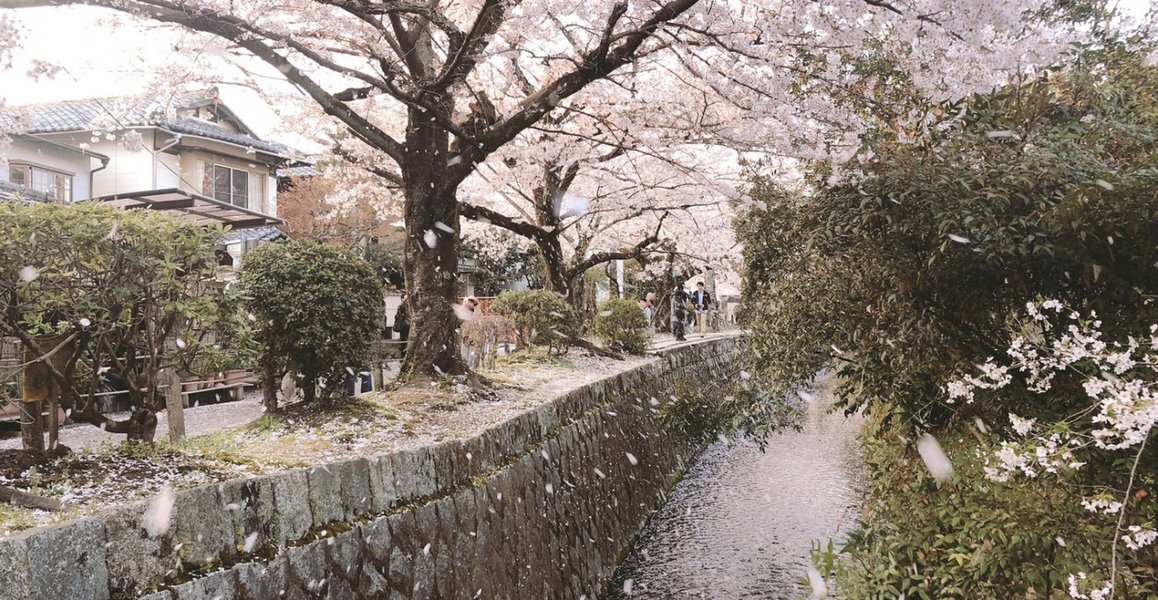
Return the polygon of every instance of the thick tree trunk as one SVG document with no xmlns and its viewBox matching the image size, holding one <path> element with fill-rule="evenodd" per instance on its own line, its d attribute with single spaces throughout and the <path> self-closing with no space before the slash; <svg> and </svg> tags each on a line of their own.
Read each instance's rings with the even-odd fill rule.
<svg viewBox="0 0 1158 600">
<path fill-rule="evenodd" d="M 311 403 L 316 399 L 318 380 L 318 375 L 311 369 L 305 369 L 302 374 L 302 384 L 303 402 L 307 403 Z"/>
<path fill-rule="evenodd" d="M 20 424 L 23 449 L 34 452 L 41 453 L 45 452 L 44 431 L 42 417 L 44 401 L 38 400 L 26 400 L 21 403 Z"/>
<path fill-rule="evenodd" d="M 46 361 L 30 349 L 25 349 L 23 356 L 27 364 L 22 372 L 22 401 L 20 405 L 20 421 L 22 444 L 25 450 L 41 453 L 45 451 L 44 431 L 42 415 L 45 403 L 51 396 L 52 374 Z M 53 347 L 55 343 L 45 340 L 39 340 L 47 347 Z"/>
<path fill-rule="evenodd" d="M 266 412 L 271 414 L 276 412 L 278 407 L 278 379 L 273 369 L 263 369 L 262 374 L 262 378 L 263 406 Z"/>
<path fill-rule="evenodd" d="M 545 289 L 563 295 L 570 301 L 573 296 L 570 273 L 565 267 L 562 248 L 558 235 L 537 236 L 534 240 L 540 251 L 540 256 L 544 267 L 545 279 Z"/>
<path fill-rule="evenodd" d="M 459 221 L 455 189 L 446 177 L 448 135 L 426 111 L 411 109 L 403 166 L 405 195 L 404 218 L 407 236 L 404 255 L 404 273 L 411 327 L 406 354 L 402 368 L 403 377 L 457 375 L 470 373 L 462 358 L 458 340 L 458 321 L 451 306 L 459 297 L 458 285 Z"/>
</svg>

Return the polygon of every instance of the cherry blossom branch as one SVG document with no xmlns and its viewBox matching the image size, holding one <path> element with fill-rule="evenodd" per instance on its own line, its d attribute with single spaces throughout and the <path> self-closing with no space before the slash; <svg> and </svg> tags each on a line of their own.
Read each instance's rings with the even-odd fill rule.
<svg viewBox="0 0 1158 600">
<path fill-rule="evenodd" d="M 1148 436 L 1142 440 L 1131 469 L 1121 508 L 1119 512 L 1118 519 L 1116 523 L 1114 540 L 1111 550 L 1111 565 L 1109 579 L 1112 587 L 1116 575 L 1118 543 L 1122 534 L 1123 526 L 1131 492 L 1133 488 L 1139 464 L 1149 438 Z"/>
</svg>

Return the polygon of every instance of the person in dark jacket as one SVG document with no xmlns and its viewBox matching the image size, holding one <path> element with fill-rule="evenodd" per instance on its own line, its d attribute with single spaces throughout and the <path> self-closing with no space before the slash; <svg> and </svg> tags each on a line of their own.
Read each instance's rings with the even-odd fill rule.
<svg viewBox="0 0 1158 600">
<path fill-rule="evenodd" d="M 398 333 L 401 344 L 400 348 L 401 356 L 404 360 L 407 348 L 407 344 L 410 327 L 409 323 L 406 294 L 402 294 L 401 302 L 394 316 L 394 321 L 393 330 Z"/>
<path fill-rule="evenodd" d="M 672 295 L 671 304 L 671 326 L 673 335 L 676 341 L 685 341 L 685 322 L 687 318 L 687 312 L 686 308 L 688 301 L 688 296 L 681 286 L 676 288 Z"/>
</svg>

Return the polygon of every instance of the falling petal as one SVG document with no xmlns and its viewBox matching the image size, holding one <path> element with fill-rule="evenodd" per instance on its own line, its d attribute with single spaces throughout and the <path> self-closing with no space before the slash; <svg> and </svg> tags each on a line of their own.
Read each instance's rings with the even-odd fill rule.
<svg viewBox="0 0 1158 600">
<path fill-rule="evenodd" d="M 143 517 L 143 526 L 150 537 L 156 537 L 165 533 L 170 527 L 173 508 L 175 501 L 175 495 L 172 489 L 168 487 L 163 487 L 150 503 Z"/>
<path fill-rule="evenodd" d="M 946 481 L 953 477 L 954 470 L 952 464 L 935 438 L 928 434 L 924 434 L 917 443 L 918 453 L 935 479 L 939 481 Z"/>
<path fill-rule="evenodd" d="M 1114 189 L 1113 185 L 1107 181 L 1099 178 L 1094 181 L 1095 184 L 1104 189 L 1109 191 Z"/>
<path fill-rule="evenodd" d="M 952 234 L 948 234 L 948 238 L 952 241 L 963 244 L 968 244 L 972 241 L 968 238 Z"/>
<path fill-rule="evenodd" d="M 475 313 L 467 307 L 461 304 L 456 303 L 451 306 L 455 315 L 459 320 L 466 321 L 472 321 L 475 317 Z"/>
<path fill-rule="evenodd" d="M 32 266 L 24 266 L 19 271 L 19 277 L 22 282 L 28 283 L 38 278 L 39 274 L 37 269 Z"/>
<path fill-rule="evenodd" d="M 430 249 L 434 249 L 437 245 L 438 241 L 437 238 L 437 234 L 432 230 L 428 230 L 424 233 L 423 238 L 424 242 Z"/>
<path fill-rule="evenodd" d="M 628 460 L 631 465 L 634 466 L 638 465 L 638 460 L 632 453 L 628 452 L 629 453 L 625 453 Z"/>
<path fill-rule="evenodd" d="M 453 228 L 440 221 L 435 223 L 435 227 L 440 230 L 453 235 L 455 233 Z"/>
<path fill-rule="evenodd" d="M 1003 138 L 1012 138 L 1016 137 L 1016 133 L 1011 130 L 991 130 L 986 133 L 987 137 L 992 139 Z"/>
<path fill-rule="evenodd" d="M 828 592 L 826 584 L 823 577 L 817 569 L 813 567 L 809 567 L 807 571 L 807 575 L 812 592 L 811 598 L 816 599 L 826 597 Z"/>
<path fill-rule="evenodd" d="M 258 532 L 255 531 L 246 537 L 244 544 L 244 553 L 252 553 L 257 541 L 258 537 Z"/>
</svg>

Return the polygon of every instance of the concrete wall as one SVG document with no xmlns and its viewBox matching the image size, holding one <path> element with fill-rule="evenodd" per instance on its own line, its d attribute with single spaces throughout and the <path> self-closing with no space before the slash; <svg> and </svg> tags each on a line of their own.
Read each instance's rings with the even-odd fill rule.
<svg viewBox="0 0 1158 600">
<path fill-rule="evenodd" d="M 93 173 L 91 196 L 96 197 L 128 192 L 156 189 L 154 185 L 154 162 L 151 153 L 143 149 L 133 150 L 126 148 L 119 136 L 113 140 L 94 136 L 93 132 L 73 132 L 67 133 L 38 134 L 41 137 L 72 146 L 86 145 L 89 150 L 111 157 L 108 168 Z M 152 148 L 154 143 L 152 128 L 135 128 L 142 136 L 144 148 Z"/>
<path fill-rule="evenodd" d="M 727 338 L 665 351 L 660 359 L 555 398 L 468 439 L 178 492 L 170 532 L 150 539 L 140 525 L 144 504 L 127 506 L 68 524 L 32 530 L 0 541 L 0 587 L 7 599 L 147 598 L 151 600 L 378 598 L 595 599 L 647 519 L 696 449 L 665 434 L 656 422 L 652 400 L 665 401 L 679 378 L 701 384 L 728 372 L 740 349 L 741 338 Z"/>
<path fill-rule="evenodd" d="M 86 155 L 78 149 L 74 151 L 52 144 L 41 142 L 29 136 L 15 136 L 6 157 L 11 162 L 31 165 L 73 176 L 71 201 L 86 199 L 91 196 L 91 187 L 92 171 L 100 166 L 100 161 Z M 10 170 L 6 167 L 0 170 L 0 181 L 10 181 Z"/>
</svg>

